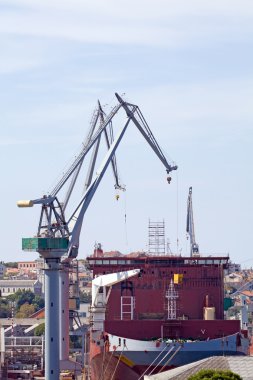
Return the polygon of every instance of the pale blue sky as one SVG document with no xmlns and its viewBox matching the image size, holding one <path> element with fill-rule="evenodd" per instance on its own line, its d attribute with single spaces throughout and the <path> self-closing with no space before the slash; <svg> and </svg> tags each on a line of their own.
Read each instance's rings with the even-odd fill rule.
<svg viewBox="0 0 253 380">
<path fill-rule="evenodd" d="M 178 164 L 179 169 L 170 186 L 166 184 L 164 168 L 132 125 L 118 150 L 119 171 L 128 191 L 116 203 L 111 172 L 107 173 L 89 209 L 84 222 L 79 258 L 83 258 L 92 252 L 95 241 L 101 242 L 105 250 L 119 250 L 123 252 L 146 249 L 148 238 L 148 220 L 166 220 L 166 236 L 171 240 L 171 248 L 175 253 L 177 236 L 179 240 L 178 248 L 185 256 L 189 250 L 185 237 L 186 203 L 189 185 L 193 187 L 193 199 L 196 239 L 203 254 L 230 253 L 231 259 L 248 266 L 253 264 L 252 240 L 253 214 L 252 198 L 253 182 L 252 164 L 253 30 L 253 2 L 244 0 L 190 1 L 185 0 L 93 1 L 80 0 L 62 1 L 7 0 L 0 2 L 0 73 L 1 89 L 0 108 L 1 130 L 1 194 L 2 204 L 1 233 L 2 237 L 1 260 L 32 260 L 36 255 L 21 251 L 21 237 L 33 236 L 36 232 L 40 208 L 19 210 L 15 205 L 18 199 L 35 199 L 47 192 L 56 181 L 65 166 L 78 150 L 87 130 L 97 99 L 107 105 L 105 112 L 115 103 L 114 92 L 125 93 L 128 100 L 139 105 L 157 139 L 166 153 Z M 123 222 L 126 211 L 127 223 Z"/>
</svg>

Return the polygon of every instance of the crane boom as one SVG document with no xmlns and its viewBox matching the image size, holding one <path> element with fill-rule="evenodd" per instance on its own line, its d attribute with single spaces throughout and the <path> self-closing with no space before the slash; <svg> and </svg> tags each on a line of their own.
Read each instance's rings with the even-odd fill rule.
<svg viewBox="0 0 253 380">
<path fill-rule="evenodd" d="M 189 237 L 190 237 L 190 256 L 199 256 L 199 247 L 195 240 L 194 220 L 193 217 L 192 197 L 192 187 L 190 187 L 189 190 L 187 205 L 187 213 L 186 232 L 187 232 Z"/>
<path fill-rule="evenodd" d="M 148 143 L 161 161 L 164 165 L 166 169 L 167 173 L 169 173 L 174 170 L 177 170 L 177 166 L 169 164 L 162 151 L 154 136 L 147 123 L 138 106 L 131 105 L 123 100 L 117 93 L 115 95 L 125 110 L 127 115 L 134 123 Z M 131 111 L 130 106 L 134 107 L 134 111 L 133 108 Z M 136 118 L 135 113 L 136 112 L 138 116 Z M 139 119 L 141 121 L 138 121 L 138 117 Z"/>
</svg>

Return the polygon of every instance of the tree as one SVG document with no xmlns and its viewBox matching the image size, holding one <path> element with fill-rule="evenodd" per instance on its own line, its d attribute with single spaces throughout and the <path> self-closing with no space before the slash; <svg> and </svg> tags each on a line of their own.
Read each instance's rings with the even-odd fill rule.
<svg viewBox="0 0 253 380">
<path fill-rule="evenodd" d="M 35 297 L 35 295 L 32 291 L 26 290 L 28 291 L 19 291 L 15 293 L 17 302 L 17 308 L 20 308 L 23 304 L 28 303 L 29 305 L 32 304 Z"/>
<path fill-rule="evenodd" d="M 44 299 L 38 295 L 35 295 L 34 299 L 32 303 L 33 304 L 35 308 L 35 312 L 43 308 L 45 304 Z"/>
<path fill-rule="evenodd" d="M 0 299 L 0 318 L 6 318 L 11 317 L 11 308 L 7 300 L 3 299 Z"/>
<path fill-rule="evenodd" d="M 7 296 L 7 299 L 11 301 L 16 303 L 17 310 L 18 309 L 25 303 L 31 304 L 33 301 L 35 297 L 35 295 L 32 291 L 26 290 L 18 290 L 17 292 L 11 295 Z"/>
<path fill-rule="evenodd" d="M 205 370 L 201 370 L 195 374 L 189 377 L 188 380 L 242 380 L 242 379 L 239 375 L 232 372 L 228 370 L 219 370 L 207 369 Z"/>
<path fill-rule="evenodd" d="M 14 313 L 17 318 L 24 317 L 23 315 L 23 311 L 21 311 L 21 307 L 25 304 L 31 305 L 34 307 L 29 309 L 31 310 L 35 310 L 32 312 L 35 312 L 39 310 L 44 307 L 44 300 L 41 296 L 37 295 L 35 295 L 32 291 L 26 290 L 20 290 L 15 293 L 8 296 L 6 298 L 9 303 L 13 302 L 15 306 L 15 313 Z"/>
<path fill-rule="evenodd" d="M 43 323 L 41 324 L 34 329 L 34 335 L 36 336 L 40 336 L 45 334 L 45 323 Z"/>
<path fill-rule="evenodd" d="M 16 318 L 26 318 L 28 317 L 35 312 L 35 309 L 34 305 L 31 305 L 27 303 L 26 303 L 22 305 L 21 305 L 19 310 L 16 314 Z"/>
<path fill-rule="evenodd" d="M 3 263 L 6 267 L 11 268 L 18 268 L 18 263 L 16 262 L 6 262 L 8 263 Z"/>
</svg>

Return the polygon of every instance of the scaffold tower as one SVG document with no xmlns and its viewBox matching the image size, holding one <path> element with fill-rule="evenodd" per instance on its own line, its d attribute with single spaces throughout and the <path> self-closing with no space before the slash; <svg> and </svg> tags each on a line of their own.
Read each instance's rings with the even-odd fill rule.
<svg viewBox="0 0 253 380">
<path fill-rule="evenodd" d="M 163 219 L 163 221 L 153 222 L 149 219 L 149 254 L 156 255 L 165 255 L 166 244 L 165 243 L 165 223 Z"/>
</svg>

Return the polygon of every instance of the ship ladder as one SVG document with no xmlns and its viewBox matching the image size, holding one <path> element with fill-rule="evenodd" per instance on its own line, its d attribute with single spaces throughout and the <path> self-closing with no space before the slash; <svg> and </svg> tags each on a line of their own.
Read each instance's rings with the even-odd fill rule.
<svg viewBox="0 0 253 380">
<path fill-rule="evenodd" d="M 162 362 L 172 351 L 173 351 L 174 347 L 173 345 L 171 348 L 166 354 L 157 364 L 151 371 L 148 376 L 150 376 L 155 370 Z M 171 358 L 167 361 L 169 362 Z M 173 358 L 173 355 L 172 356 Z"/>
<path fill-rule="evenodd" d="M 138 379 L 139 380 L 141 380 L 147 372 L 155 362 L 163 353 L 166 349 L 168 346 L 166 345 L 162 351 L 157 355 L 153 361 L 149 366 Z M 173 350 L 173 345 L 172 347 L 163 358 L 161 361 Z M 160 363 L 159 361 L 158 365 Z"/>
<path fill-rule="evenodd" d="M 181 349 L 182 347 L 182 345 L 180 345 L 169 359 L 159 371 L 158 373 L 162 372 L 163 370 L 175 356 Z"/>
</svg>

